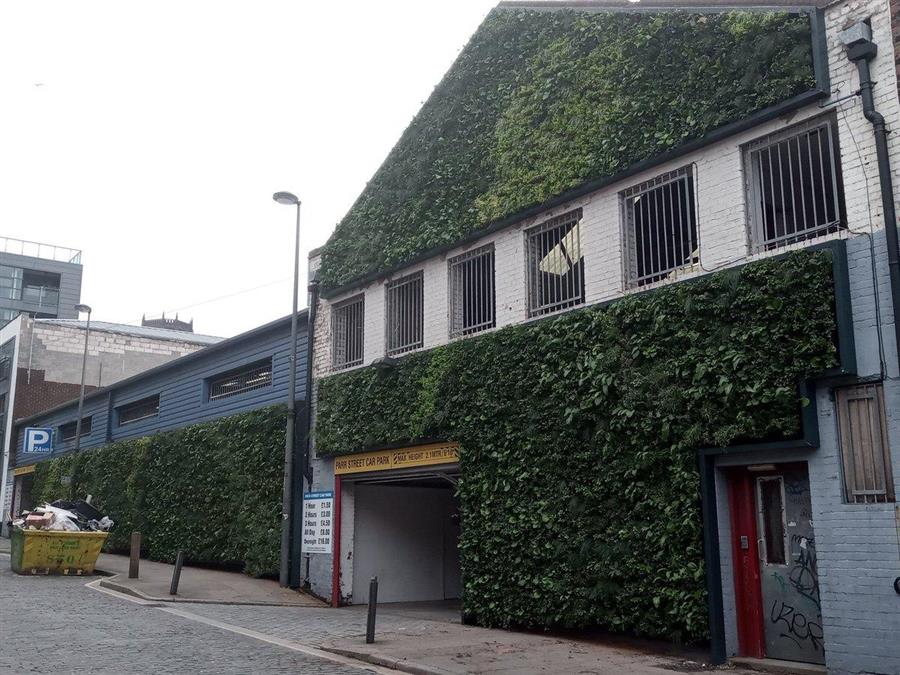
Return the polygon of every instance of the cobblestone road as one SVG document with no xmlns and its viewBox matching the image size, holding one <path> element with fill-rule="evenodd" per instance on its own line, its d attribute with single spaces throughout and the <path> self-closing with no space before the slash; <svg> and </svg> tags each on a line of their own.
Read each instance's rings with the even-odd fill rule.
<svg viewBox="0 0 900 675">
<path fill-rule="evenodd" d="M 138 605 L 85 587 L 88 579 L 68 577 L 32 577 L 15 575 L 9 569 L 8 557 L 0 556 L 0 673 L 20 674 L 27 673 L 108 673 L 118 675 L 128 673 L 285 673 L 359 675 L 366 670 L 295 651 L 181 617 L 154 607 Z"/>
</svg>

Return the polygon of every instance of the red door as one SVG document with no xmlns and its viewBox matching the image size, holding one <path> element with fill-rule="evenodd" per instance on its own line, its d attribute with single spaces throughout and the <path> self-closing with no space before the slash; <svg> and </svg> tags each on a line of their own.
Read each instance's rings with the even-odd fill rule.
<svg viewBox="0 0 900 675">
<path fill-rule="evenodd" d="M 751 474 L 745 469 L 735 469 L 728 474 L 729 502 L 730 506 L 737 624 L 740 655 L 758 658 L 765 657 L 765 641 L 763 625 L 760 567 L 757 546 L 756 510 L 754 496 L 754 484 Z"/>
</svg>

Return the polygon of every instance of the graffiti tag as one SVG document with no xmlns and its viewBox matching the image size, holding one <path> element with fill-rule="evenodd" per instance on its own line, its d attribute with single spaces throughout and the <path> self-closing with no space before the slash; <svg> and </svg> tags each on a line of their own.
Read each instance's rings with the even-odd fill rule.
<svg viewBox="0 0 900 675">
<path fill-rule="evenodd" d="M 781 631 L 780 636 L 793 641 L 798 647 L 802 648 L 804 643 L 809 644 L 815 651 L 821 651 L 823 643 L 823 631 L 821 625 L 814 621 L 809 621 L 803 613 L 783 601 L 775 601 L 771 606 L 770 619 Z"/>
</svg>

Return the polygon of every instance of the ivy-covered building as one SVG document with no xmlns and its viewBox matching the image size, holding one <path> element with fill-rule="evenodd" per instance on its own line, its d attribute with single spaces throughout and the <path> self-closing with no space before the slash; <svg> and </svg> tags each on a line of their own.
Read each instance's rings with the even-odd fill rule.
<svg viewBox="0 0 900 675">
<path fill-rule="evenodd" d="M 595 3 L 502 3 L 490 13 L 320 252 L 310 259 L 321 289 L 314 305 L 312 490 L 334 493 L 334 534 L 330 548 L 309 551 L 311 590 L 337 604 L 366 602 L 370 576 L 379 576 L 379 601 L 460 600 L 464 620 L 491 626 L 601 627 L 634 634 L 709 644 L 716 662 L 737 656 L 824 663 L 830 672 L 900 672 L 900 549 L 895 487 L 900 481 L 900 396 L 895 309 L 900 308 L 900 273 L 895 210 L 900 154 L 900 115 L 890 6 L 886 0 L 839 0 L 817 7 L 616 7 Z"/>
</svg>

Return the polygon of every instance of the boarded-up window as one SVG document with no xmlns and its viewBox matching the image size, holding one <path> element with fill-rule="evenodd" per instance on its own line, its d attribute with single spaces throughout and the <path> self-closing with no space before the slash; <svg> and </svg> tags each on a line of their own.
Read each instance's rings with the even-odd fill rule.
<svg viewBox="0 0 900 675">
<path fill-rule="evenodd" d="M 837 412 L 846 502 L 851 503 L 872 503 L 895 502 L 895 496 L 886 426 L 882 384 L 867 384 L 836 389 Z"/>
</svg>

